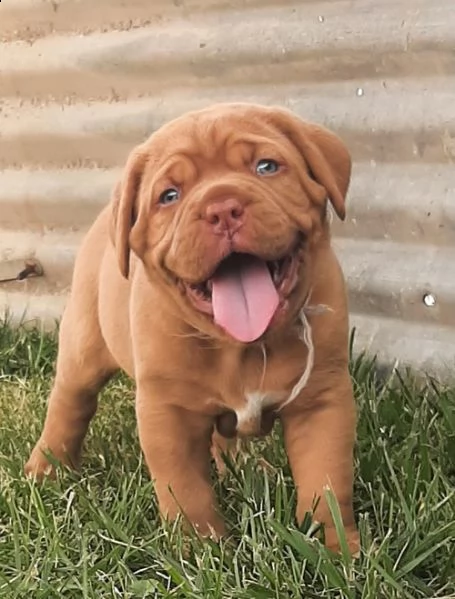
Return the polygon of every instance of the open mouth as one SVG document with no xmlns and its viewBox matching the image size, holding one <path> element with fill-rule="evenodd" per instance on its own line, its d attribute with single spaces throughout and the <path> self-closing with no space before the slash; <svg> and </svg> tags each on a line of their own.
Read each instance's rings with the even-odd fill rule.
<svg viewBox="0 0 455 599">
<path fill-rule="evenodd" d="M 184 283 L 186 294 L 198 310 L 213 317 L 214 321 L 230 335 L 241 342 L 251 342 L 257 340 L 268 328 L 277 312 L 296 285 L 299 259 L 297 250 L 279 259 L 267 261 L 251 254 L 239 253 L 232 253 L 220 262 L 213 274 L 207 280 L 194 284 Z"/>
</svg>

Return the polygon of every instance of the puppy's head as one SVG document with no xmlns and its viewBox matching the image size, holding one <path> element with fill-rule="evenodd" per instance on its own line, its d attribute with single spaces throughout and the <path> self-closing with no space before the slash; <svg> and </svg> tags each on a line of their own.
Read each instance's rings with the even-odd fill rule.
<svg viewBox="0 0 455 599">
<path fill-rule="evenodd" d="M 157 131 L 131 154 L 113 200 L 112 237 L 122 274 L 128 278 L 131 249 L 143 263 L 150 279 L 164 287 L 173 296 L 186 320 L 194 327 L 213 336 L 225 335 L 244 343 L 252 342 L 281 326 L 301 308 L 310 283 L 311 255 L 325 228 L 327 201 L 331 202 L 338 216 L 343 219 L 345 215 L 345 198 L 350 178 L 351 162 L 347 149 L 335 135 L 323 128 L 303 121 L 285 110 L 246 104 L 222 104 L 180 117 Z"/>
</svg>

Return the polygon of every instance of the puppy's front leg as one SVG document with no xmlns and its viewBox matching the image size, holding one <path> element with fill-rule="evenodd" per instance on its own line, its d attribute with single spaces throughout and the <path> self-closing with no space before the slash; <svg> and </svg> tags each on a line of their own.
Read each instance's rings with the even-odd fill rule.
<svg viewBox="0 0 455 599">
<path fill-rule="evenodd" d="M 180 512 L 201 536 L 221 537 L 225 531 L 223 520 L 219 515 L 215 496 L 210 481 L 210 453 L 213 422 L 210 417 L 167 403 L 169 393 L 147 384 L 138 386 L 137 401 L 136 408 L 140 441 L 151 476 L 154 482 L 160 510 L 165 519 L 174 520 Z"/>
<path fill-rule="evenodd" d="M 294 403 L 283 409 L 282 418 L 286 449 L 297 489 L 297 521 L 302 522 L 306 512 L 311 510 L 315 497 L 320 497 L 319 504 L 314 515 L 316 520 L 325 524 L 325 533 L 326 545 L 333 550 L 339 549 L 336 531 L 328 506 L 324 498 L 324 487 L 329 486 L 336 496 L 339 503 L 350 551 L 355 554 L 359 549 L 359 538 L 354 519 L 352 502 L 353 482 L 353 452 L 356 418 L 351 382 L 347 372 L 332 377 L 329 384 L 319 381 L 316 373 L 316 383 L 304 391 L 304 396 L 296 399 Z"/>
</svg>

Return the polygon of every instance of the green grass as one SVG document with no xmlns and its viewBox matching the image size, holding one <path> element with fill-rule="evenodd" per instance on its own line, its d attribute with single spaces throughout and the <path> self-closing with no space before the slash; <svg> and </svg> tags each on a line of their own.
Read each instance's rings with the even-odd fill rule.
<svg viewBox="0 0 455 599">
<path fill-rule="evenodd" d="M 310 598 L 417 599 L 421 597 L 455 597 L 455 491 L 455 389 L 441 386 L 427 379 L 418 383 L 410 374 L 379 379 L 374 362 L 360 357 L 352 365 L 359 415 L 355 501 L 364 550 L 359 560 L 331 555 L 311 536 L 311 522 L 298 529 L 293 520 L 295 493 L 278 433 L 268 442 L 259 442 L 235 465 L 231 466 L 225 481 L 215 483 L 233 536 L 221 545 L 182 539 L 178 525 L 164 530 L 159 522 L 153 488 L 143 464 L 136 434 L 132 384 L 120 376 L 103 392 L 100 407 L 87 439 L 83 469 L 79 476 L 65 471 L 56 483 L 36 484 L 23 478 L 22 467 L 40 431 L 56 353 L 55 341 L 35 331 L 15 331 L 0 326 L 0 598 L 139 598 L 144 597 L 203 598 Z"/>
</svg>

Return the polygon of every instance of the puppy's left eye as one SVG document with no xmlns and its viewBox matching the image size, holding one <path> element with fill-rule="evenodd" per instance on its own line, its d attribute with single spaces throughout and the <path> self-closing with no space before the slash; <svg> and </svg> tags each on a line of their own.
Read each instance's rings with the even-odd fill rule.
<svg viewBox="0 0 455 599">
<path fill-rule="evenodd" d="M 179 199 L 179 195 L 180 195 L 178 190 L 174 188 L 168 188 L 160 194 L 159 199 L 159 203 L 162 205 L 167 205 L 175 202 Z"/>
<path fill-rule="evenodd" d="M 256 168 L 256 173 L 261 176 L 265 176 L 270 175 L 277 173 L 280 169 L 280 165 L 275 160 L 271 159 L 262 159 L 257 162 Z"/>
</svg>

